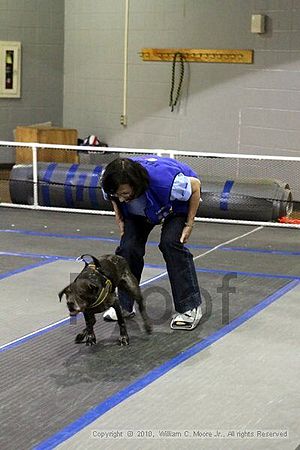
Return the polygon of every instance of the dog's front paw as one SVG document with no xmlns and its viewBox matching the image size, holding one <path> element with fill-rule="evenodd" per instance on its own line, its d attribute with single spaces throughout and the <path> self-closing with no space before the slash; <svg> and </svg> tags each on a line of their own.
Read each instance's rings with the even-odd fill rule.
<svg viewBox="0 0 300 450">
<path fill-rule="evenodd" d="M 91 333 L 87 335 L 86 340 L 86 344 L 87 346 L 91 345 L 91 346 L 96 344 L 96 337 L 94 333 Z"/>
<path fill-rule="evenodd" d="M 120 336 L 119 340 L 118 341 L 119 345 L 122 346 L 128 346 L 129 344 L 129 337 L 125 335 L 124 336 Z"/>
<path fill-rule="evenodd" d="M 84 330 L 76 336 L 75 341 L 76 344 L 82 343 L 86 338 L 88 333 L 86 329 Z"/>
<path fill-rule="evenodd" d="M 77 335 L 75 339 L 75 343 L 78 344 L 85 342 L 87 346 L 90 345 L 95 345 L 96 343 L 96 337 L 94 333 L 89 333 L 87 329 L 84 329 L 82 332 Z"/>
</svg>

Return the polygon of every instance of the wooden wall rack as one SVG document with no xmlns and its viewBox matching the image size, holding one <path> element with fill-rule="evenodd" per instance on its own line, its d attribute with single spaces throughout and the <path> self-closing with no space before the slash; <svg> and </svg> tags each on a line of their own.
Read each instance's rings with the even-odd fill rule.
<svg viewBox="0 0 300 450">
<path fill-rule="evenodd" d="M 173 61 L 175 53 L 180 53 L 183 55 L 184 61 L 191 62 L 214 63 L 224 63 L 245 64 L 249 64 L 253 63 L 253 50 L 241 49 L 197 49 L 175 48 L 142 48 L 139 54 L 144 61 Z"/>
</svg>

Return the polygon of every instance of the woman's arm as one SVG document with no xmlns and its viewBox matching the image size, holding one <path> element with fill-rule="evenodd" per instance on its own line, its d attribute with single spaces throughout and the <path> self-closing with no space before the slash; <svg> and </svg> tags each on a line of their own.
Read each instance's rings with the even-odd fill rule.
<svg viewBox="0 0 300 450">
<path fill-rule="evenodd" d="M 191 182 L 191 188 L 192 192 L 189 201 L 189 206 L 188 210 L 187 219 L 185 226 L 183 229 L 181 237 L 180 242 L 186 243 L 188 239 L 191 234 L 194 222 L 195 217 L 201 200 L 201 184 L 200 180 L 194 177 L 189 177 Z"/>
<path fill-rule="evenodd" d="M 112 200 L 111 200 L 115 214 L 115 219 L 120 231 L 120 232 L 121 237 L 124 233 L 124 220 L 121 212 L 116 202 Z"/>
</svg>

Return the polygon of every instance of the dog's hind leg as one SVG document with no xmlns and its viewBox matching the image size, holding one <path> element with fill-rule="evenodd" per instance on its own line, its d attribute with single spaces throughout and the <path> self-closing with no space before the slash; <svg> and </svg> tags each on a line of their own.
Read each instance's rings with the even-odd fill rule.
<svg viewBox="0 0 300 450">
<path fill-rule="evenodd" d="M 82 332 L 77 335 L 75 339 L 75 343 L 81 343 L 85 341 L 86 345 L 92 345 L 96 344 L 96 336 L 95 336 L 93 328 L 96 322 L 95 314 L 90 311 L 86 311 L 83 313 L 86 324 L 86 327 Z"/>
<path fill-rule="evenodd" d="M 113 305 L 114 310 L 115 309 L 117 317 L 118 323 L 120 329 L 120 333 L 119 344 L 122 346 L 129 345 L 129 335 L 128 337 L 126 326 L 122 313 L 119 303 L 118 304 L 117 299 Z"/>
<path fill-rule="evenodd" d="M 139 284 L 138 284 L 137 280 L 131 272 L 126 271 L 121 280 L 119 287 L 122 291 L 123 290 L 129 295 L 137 302 L 139 309 L 141 315 L 144 323 L 144 327 L 147 333 L 151 334 L 152 330 L 152 326 L 149 322 L 147 314 L 145 308 L 144 301 Z"/>
</svg>

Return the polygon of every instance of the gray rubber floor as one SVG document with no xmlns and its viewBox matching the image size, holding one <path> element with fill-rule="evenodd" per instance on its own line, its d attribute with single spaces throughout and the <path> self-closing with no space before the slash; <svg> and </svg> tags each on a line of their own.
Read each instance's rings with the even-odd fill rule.
<svg viewBox="0 0 300 450">
<path fill-rule="evenodd" d="M 96 325 L 97 345 L 91 348 L 74 344 L 74 337 L 84 327 L 82 318 L 70 326 L 65 305 L 58 302 L 57 294 L 83 266 L 74 259 L 84 253 L 100 254 L 113 253 L 118 243 L 118 233 L 112 217 L 7 209 L 0 211 L 0 277 L 1 287 L 0 346 L 2 363 L 0 367 L 1 449 L 55 448 L 141 448 L 141 443 L 146 448 L 180 448 L 184 445 L 194 448 L 270 448 L 295 449 L 299 440 L 299 386 L 298 323 L 299 313 L 300 251 L 299 230 L 198 223 L 195 227 L 189 245 L 194 256 L 202 292 L 205 313 L 201 323 L 193 332 L 173 331 L 168 327 L 173 310 L 170 288 L 162 258 L 158 249 L 159 226 L 151 233 L 142 283 L 148 314 L 154 324 L 154 333 L 150 337 L 144 333 L 139 315 L 135 319 L 127 321 L 131 346 L 124 348 L 117 347 L 118 327 L 113 323 L 105 323 L 100 314 Z M 200 437 L 201 433 L 211 430 L 254 431 L 259 430 L 288 431 L 288 437 L 230 437 L 222 438 Z M 98 431 L 134 430 L 134 438 L 99 437 Z M 222 287 L 228 280 L 231 290 L 227 299 Z M 185 430 L 193 435 L 177 435 Z"/>
</svg>

